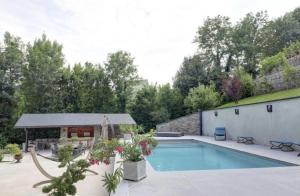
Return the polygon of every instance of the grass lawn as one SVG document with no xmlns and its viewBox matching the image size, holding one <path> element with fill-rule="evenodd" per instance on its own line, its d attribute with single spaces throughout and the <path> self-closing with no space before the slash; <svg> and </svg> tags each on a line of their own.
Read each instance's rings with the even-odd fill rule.
<svg viewBox="0 0 300 196">
<path fill-rule="evenodd" d="M 272 93 L 261 95 L 251 97 L 243 99 L 242 99 L 236 104 L 233 102 L 228 103 L 218 107 L 218 108 L 222 108 L 236 106 L 250 104 L 276 100 L 288 98 L 300 96 L 300 88 L 296 88 L 294 89 L 286 90 Z"/>
</svg>

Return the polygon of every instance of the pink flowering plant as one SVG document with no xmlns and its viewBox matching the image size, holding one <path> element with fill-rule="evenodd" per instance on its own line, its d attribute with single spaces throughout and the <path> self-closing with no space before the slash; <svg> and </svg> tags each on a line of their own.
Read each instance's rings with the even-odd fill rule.
<svg viewBox="0 0 300 196">
<path fill-rule="evenodd" d="M 135 162 L 140 161 L 144 159 L 144 156 L 147 156 L 151 154 L 153 147 L 154 149 L 157 145 L 157 141 L 154 138 L 154 133 L 152 130 L 150 133 L 142 135 L 134 135 L 131 143 L 125 143 L 124 146 L 124 150 L 121 154 L 121 158 L 122 157 L 124 161 L 130 161 Z"/>
<path fill-rule="evenodd" d="M 123 148 L 122 146 L 117 139 L 108 140 L 104 139 L 103 139 L 96 144 L 94 148 L 91 152 L 91 156 L 89 160 L 89 163 L 92 165 L 97 164 L 98 166 L 100 162 L 105 164 L 108 165 L 110 164 L 110 159 L 111 157 L 115 157 L 116 153 L 121 153 L 123 152 Z"/>
</svg>

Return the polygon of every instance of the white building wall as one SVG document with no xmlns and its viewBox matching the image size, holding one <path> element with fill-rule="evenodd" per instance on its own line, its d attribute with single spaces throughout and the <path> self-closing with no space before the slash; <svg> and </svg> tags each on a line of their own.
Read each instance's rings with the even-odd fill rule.
<svg viewBox="0 0 300 196">
<path fill-rule="evenodd" d="M 213 136 L 215 127 L 225 127 L 229 139 L 235 139 L 239 136 L 252 136 L 257 144 L 268 145 L 270 140 L 280 140 L 300 143 L 300 98 L 295 98 L 286 100 L 263 103 L 222 109 L 206 111 L 203 112 L 203 135 Z M 266 105 L 272 105 L 273 109 L 271 113 L 267 112 Z M 234 114 L 237 107 L 239 110 L 239 115 Z M 213 115 L 215 111 L 219 112 L 217 116 Z"/>
</svg>

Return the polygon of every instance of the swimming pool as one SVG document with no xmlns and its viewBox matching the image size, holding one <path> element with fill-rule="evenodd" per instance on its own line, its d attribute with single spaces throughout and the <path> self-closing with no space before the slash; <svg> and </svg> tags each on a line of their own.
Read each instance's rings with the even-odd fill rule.
<svg viewBox="0 0 300 196">
<path fill-rule="evenodd" d="M 290 166 L 294 165 L 288 163 L 259 156 L 215 145 L 194 140 L 167 140 L 165 141 L 160 141 L 157 147 L 153 150 L 153 154 L 147 158 L 153 168 L 158 171 L 173 171 L 196 170 L 226 169 L 247 168 L 279 167 Z"/>
</svg>

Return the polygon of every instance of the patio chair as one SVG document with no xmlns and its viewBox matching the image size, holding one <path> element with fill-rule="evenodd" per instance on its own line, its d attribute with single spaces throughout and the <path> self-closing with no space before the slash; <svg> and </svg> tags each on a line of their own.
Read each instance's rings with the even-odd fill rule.
<svg viewBox="0 0 300 196">
<path fill-rule="evenodd" d="M 293 145 L 295 144 L 292 142 L 278 141 L 272 140 L 270 141 L 271 147 L 269 148 L 274 149 L 279 149 L 285 152 L 295 151 L 294 150 Z"/>
<path fill-rule="evenodd" d="M 225 127 L 216 127 L 215 130 L 214 136 L 215 140 L 219 141 L 223 141 L 226 140 L 226 134 Z"/>
<path fill-rule="evenodd" d="M 252 137 L 238 136 L 237 139 L 237 143 L 252 144 L 254 144 L 254 138 Z"/>
</svg>

